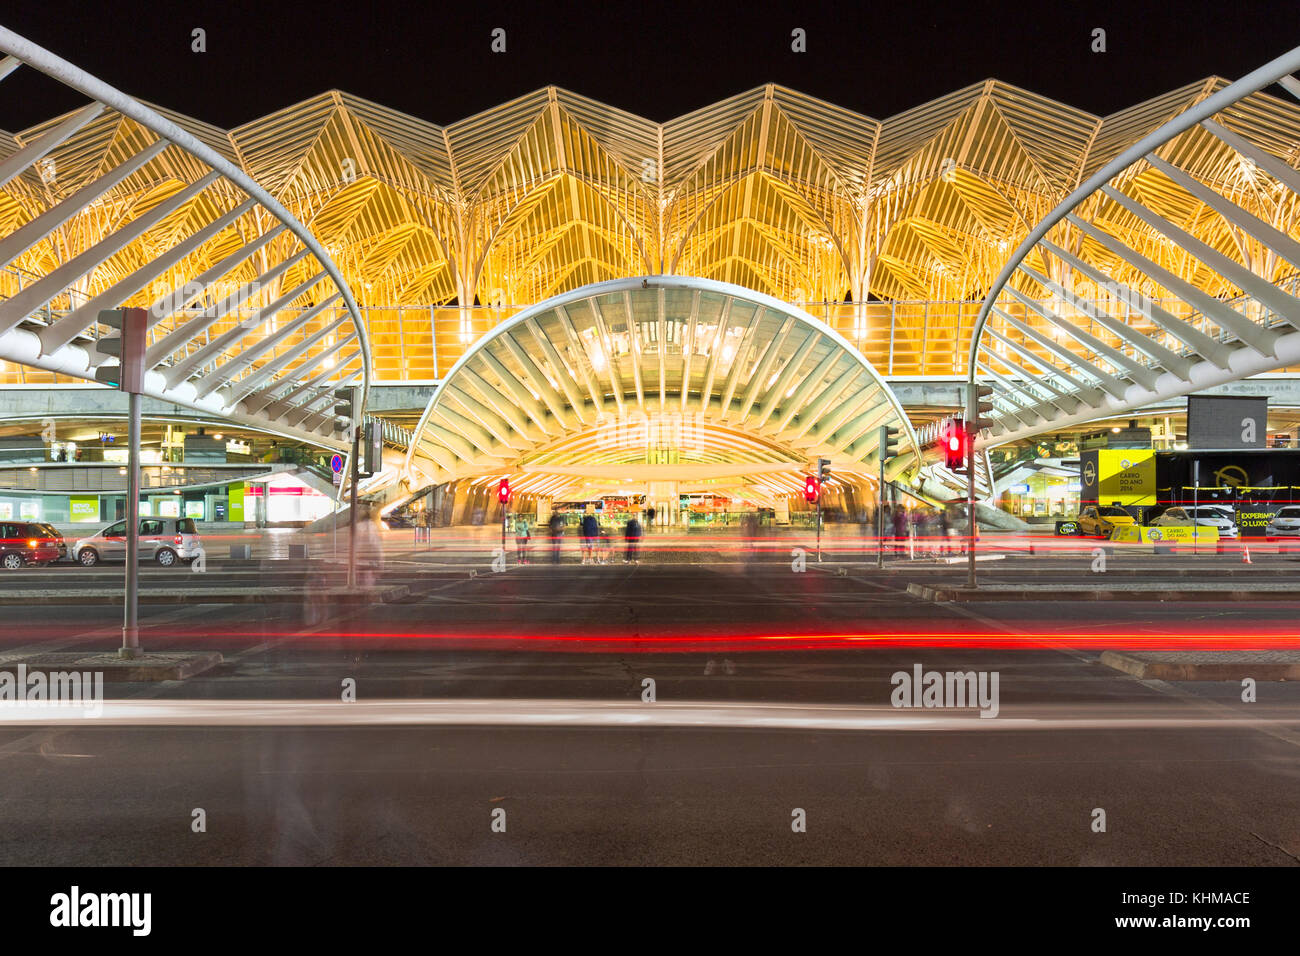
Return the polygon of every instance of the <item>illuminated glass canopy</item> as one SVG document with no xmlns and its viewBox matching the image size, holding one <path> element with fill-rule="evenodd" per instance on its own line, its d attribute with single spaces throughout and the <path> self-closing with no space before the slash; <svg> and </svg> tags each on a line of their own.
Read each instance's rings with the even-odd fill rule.
<svg viewBox="0 0 1300 956">
<path fill-rule="evenodd" d="M 524 473 L 563 478 L 552 494 L 574 481 L 713 481 L 718 489 L 749 483 L 767 487 L 769 495 L 789 491 L 776 476 L 796 474 L 821 456 L 830 460 L 835 475 L 864 477 L 879 469 L 878 434 L 883 425 L 901 430 L 900 456 L 885 463 L 890 478 L 918 463 L 916 443 L 901 407 L 875 371 L 847 341 L 805 312 L 751 290 L 703 279 L 649 277 L 600 283 L 557 297 L 508 319 L 474 345 L 449 373 L 417 426 L 407 463 L 412 488 L 485 475 Z"/>
</svg>

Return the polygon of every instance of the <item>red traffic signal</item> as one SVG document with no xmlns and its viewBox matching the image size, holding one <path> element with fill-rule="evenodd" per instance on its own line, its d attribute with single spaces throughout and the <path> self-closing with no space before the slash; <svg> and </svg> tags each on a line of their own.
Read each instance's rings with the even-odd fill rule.
<svg viewBox="0 0 1300 956">
<path fill-rule="evenodd" d="M 942 442 L 945 464 L 948 469 L 955 471 L 964 469 L 966 464 L 968 438 L 963 420 L 954 420 L 942 434 Z"/>
<path fill-rule="evenodd" d="M 504 478 L 499 481 L 498 494 L 499 502 L 503 504 L 507 503 L 510 498 L 511 491 L 508 479 Z"/>
<path fill-rule="evenodd" d="M 804 494 L 807 501 L 811 503 L 817 501 L 820 493 L 820 483 L 817 477 L 812 475 L 806 476 Z"/>
</svg>

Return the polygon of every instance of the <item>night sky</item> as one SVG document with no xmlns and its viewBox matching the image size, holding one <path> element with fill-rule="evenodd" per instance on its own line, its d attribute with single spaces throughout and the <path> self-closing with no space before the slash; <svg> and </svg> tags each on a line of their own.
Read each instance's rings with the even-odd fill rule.
<svg viewBox="0 0 1300 956">
<path fill-rule="evenodd" d="M 83 0 L 13 0 L 0 15 L 0 22 L 134 96 L 222 127 L 236 126 L 334 87 L 437 123 L 450 123 L 551 83 L 660 121 L 773 81 L 880 119 L 991 76 L 1096 113 L 1107 114 L 1211 74 L 1235 79 L 1300 42 L 1300 4 L 1289 2 L 1068 3 L 1058 0 L 1017 3 L 862 2 L 712 4 L 708 3 L 534 4 L 473 0 L 456 3 L 216 0 L 91 4 Z M 85 101 L 24 69 L 3 81 L 0 127 L 17 131 Z M 506 29 L 507 53 L 494 55 L 488 47 L 494 27 Z M 191 53 L 191 30 L 206 29 L 207 53 Z M 791 52 L 791 30 L 807 30 L 807 53 Z M 1106 29 L 1107 53 L 1090 51 L 1092 29 Z"/>
</svg>

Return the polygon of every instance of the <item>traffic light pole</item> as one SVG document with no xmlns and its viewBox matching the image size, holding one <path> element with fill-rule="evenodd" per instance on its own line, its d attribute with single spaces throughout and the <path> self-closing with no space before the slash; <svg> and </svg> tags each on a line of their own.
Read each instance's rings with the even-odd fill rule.
<svg viewBox="0 0 1300 956">
<path fill-rule="evenodd" d="M 968 495 L 967 497 L 968 511 L 968 577 L 967 586 L 973 589 L 977 587 L 975 545 L 976 547 L 977 525 L 975 512 L 976 506 L 975 453 L 974 434 L 967 428 L 966 446 Z"/>
<path fill-rule="evenodd" d="M 886 444 L 882 441 L 879 446 L 881 450 L 879 468 L 877 515 L 877 564 L 878 570 L 884 570 L 884 512 L 885 488 L 886 478 L 884 453 Z"/>
<path fill-rule="evenodd" d="M 351 455 L 350 520 L 348 558 L 347 588 L 350 590 L 356 588 L 357 540 L 357 523 L 360 437 L 358 423 L 353 419 Z"/>
<path fill-rule="evenodd" d="M 126 553 L 123 643 L 118 656 L 124 659 L 134 659 L 141 656 L 138 623 L 139 536 L 140 456 L 141 424 L 141 395 L 137 392 L 129 392 L 129 423 L 128 482 L 126 516 Z"/>
<path fill-rule="evenodd" d="M 817 559 L 819 563 L 822 561 L 821 542 L 822 520 L 822 500 L 821 489 L 819 485 L 817 499 L 816 526 L 817 537 L 816 541 Z"/>
</svg>

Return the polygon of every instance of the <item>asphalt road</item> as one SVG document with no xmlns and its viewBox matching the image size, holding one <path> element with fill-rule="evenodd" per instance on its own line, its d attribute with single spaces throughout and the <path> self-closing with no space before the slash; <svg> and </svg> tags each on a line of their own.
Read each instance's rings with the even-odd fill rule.
<svg viewBox="0 0 1300 956">
<path fill-rule="evenodd" d="M 763 864 L 1300 865 L 1300 689 L 1293 683 L 1260 683 L 1258 703 L 1242 703 L 1237 684 L 1139 681 L 1099 664 L 1099 648 L 1207 638 L 1244 647 L 1264 634 L 1295 636 L 1295 602 L 1273 596 L 1247 605 L 1117 603 L 1076 608 L 1050 602 L 939 606 L 907 595 L 906 582 L 962 574 L 939 566 L 880 573 L 864 566 L 791 572 L 788 561 L 530 566 L 494 573 L 471 559 L 388 554 L 383 578 L 412 588 L 404 602 L 346 608 L 303 597 L 251 606 L 203 603 L 201 590 L 223 580 L 286 581 L 292 574 L 214 565 L 189 605 L 141 608 L 146 649 L 220 649 L 226 663 L 187 682 L 108 685 L 109 697 L 159 708 L 168 721 L 157 725 L 1 724 L 0 862 L 15 864 L 670 863 Z M 0 656 L 40 649 L 100 649 L 114 645 L 121 608 L 58 597 L 85 582 L 80 568 L 33 572 L 47 596 L 28 613 L 10 606 L 0 633 Z M 999 716 L 891 707 L 894 673 L 927 670 L 998 673 Z M 1027 557 L 1008 559 L 989 579 L 1067 581 L 1090 571 Z M 651 716 L 700 701 L 720 709 L 692 726 L 628 722 L 629 708 Z M 285 726 L 257 716 L 261 701 L 302 701 L 309 715 Z M 856 730 L 825 730 L 806 715 L 833 706 L 863 721 Z M 235 723 L 211 719 L 196 708 L 217 701 L 246 702 L 255 709 Z M 496 701 L 479 723 L 445 719 L 448 705 Z M 567 710 L 583 702 L 605 704 L 581 727 Z M 176 570 L 145 575 L 183 587 L 199 576 Z M 404 701 L 408 716 L 394 718 L 368 705 Z M 195 808 L 206 812 L 207 833 L 190 829 Z M 806 814 L 806 833 L 790 829 L 795 809 Z M 497 809 L 506 811 L 506 833 L 490 828 Z M 354 680 L 357 703 L 343 703 L 341 688 Z M 1106 811 L 1106 833 L 1092 830 L 1097 808 Z M 654 681 L 655 702 L 643 700 L 647 678 Z"/>
</svg>

